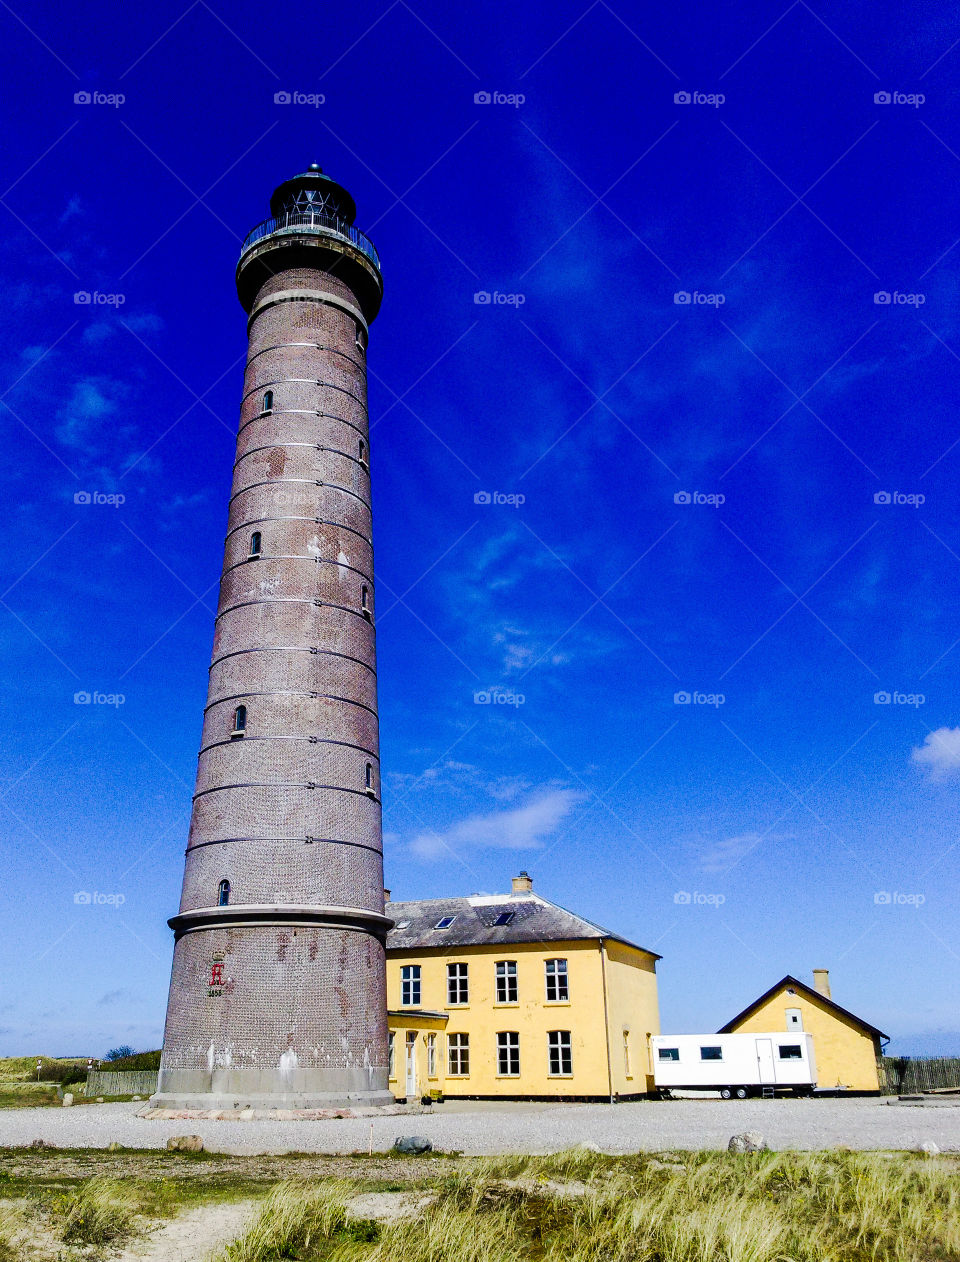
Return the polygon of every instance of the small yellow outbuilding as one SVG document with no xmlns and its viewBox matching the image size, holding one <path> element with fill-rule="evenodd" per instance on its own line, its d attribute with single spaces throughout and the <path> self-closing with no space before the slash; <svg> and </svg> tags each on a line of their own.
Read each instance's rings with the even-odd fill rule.
<svg viewBox="0 0 960 1262">
<path fill-rule="evenodd" d="M 387 903 L 387 911 L 395 923 L 387 938 L 387 988 L 390 1047 L 390 1088 L 399 1099 L 414 1099 L 430 1094 L 455 1097 L 607 1100 L 642 1095 L 654 1090 L 648 1039 L 659 1031 L 656 967 L 659 956 L 535 894 L 526 872 L 513 879 L 512 893 Z"/>
<path fill-rule="evenodd" d="M 838 1089 L 859 1092 L 879 1092 L 881 1088 L 880 1057 L 888 1036 L 874 1026 L 845 1009 L 832 1000 L 827 969 L 815 969 L 813 988 L 788 974 L 720 1029 L 719 1033 L 786 1031 L 803 1031 L 812 1034 L 817 1070 L 817 1086 L 821 1089 Z"/>
</svg>

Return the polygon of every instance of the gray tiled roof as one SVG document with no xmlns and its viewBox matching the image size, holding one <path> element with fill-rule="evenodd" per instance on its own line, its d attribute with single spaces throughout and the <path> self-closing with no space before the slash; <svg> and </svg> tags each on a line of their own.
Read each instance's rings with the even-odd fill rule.
<svg viewBox="0 0 960 1262">
<path fill-rule="evenodd" d="M 450 898 L 388 902 L 386 912 L 395 922 L 396 927 L 387 934 L 387 951 L 451 947 L 488 944 L 591 939 L 612 939 L 642 950 L 646 949 L 533 893 L 521 893 L 512 895 Z M 496 925 L 497 916 L 509 912 L 514 913 L 509 925 Z M 448 929 L 435 929 L 436 924 L 444 917 L 455 917 Z"/>
</svg>

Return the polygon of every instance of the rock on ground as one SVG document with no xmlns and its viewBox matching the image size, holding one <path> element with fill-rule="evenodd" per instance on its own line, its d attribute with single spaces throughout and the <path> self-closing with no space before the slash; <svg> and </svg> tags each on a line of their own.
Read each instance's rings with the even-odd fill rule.
<svg viewBox="0 0 960 1262">
<path fill-rule="evenodd" d="M 732 1136 L 727 1145 L 728 1151 L 739 1153 L 754 1153 L 768 1150 L 768 1144 L 761 1133 L 754 1131 L 749 1131 Z"/>
</svg>

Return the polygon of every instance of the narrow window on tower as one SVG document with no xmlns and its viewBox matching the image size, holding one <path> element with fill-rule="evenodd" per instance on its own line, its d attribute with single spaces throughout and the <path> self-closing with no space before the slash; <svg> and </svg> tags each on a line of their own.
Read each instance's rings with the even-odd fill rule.
<svg viewBox="0 0 960 1262">
<path fill-rule="evenodd" d="M 358 440 L 359 459 L 360 463 L 365 464 L 367 463 L 366 450 L 366 445 L 364 439 Z"/>
<path fill-rule="evenodd" d="M 260 558 L 261 554 L 262 537 L 261 532 L 257 531 L 252 533 L 250 539 L 250 543 L 248 559 L 256 559 Z"/>
<path fill-rule="evenodd" d="M 361 609 L 363 616 L 368 622 L 372 622 L 371 611 L 369 605 L 369 600 L 368 587 L 362 584 L 361 591 Z"/>
<path fill-rule="evenodd" d="M 374 773 L 372 763 L 368 762 L 365 765 L 365 788 L 367 793 L 371 796 L 375 796 Z"/>
<path fill-rule="evenodd" d="M 364 334 L 359 325 L 356 328 L 355 344 L 360 357 L 363 358 L 365 354 L 365 347 Z"/>
<path fill-rule="evenodd" d="M 245 736 L 246 731 L 247 711 L 245 705 L 240 705 L 234 710 L 233 723 L 233 727 L 231 731 L 231 738 L 236 738 Z"/>
<path fill-rule="evenodd" d="M 229 904 L 230 890 L 230 882 L 225 879 L 219 883 L 218 892 L 218 906 L 225 906 Z"/>
<path fill-rule="evenodd" d="M 274 393 L 271 389 L 264 392 L 262 403 L 262 414 L 266 415 L 271 413 L 273 409 L 274 397 Z"/>
</svg>

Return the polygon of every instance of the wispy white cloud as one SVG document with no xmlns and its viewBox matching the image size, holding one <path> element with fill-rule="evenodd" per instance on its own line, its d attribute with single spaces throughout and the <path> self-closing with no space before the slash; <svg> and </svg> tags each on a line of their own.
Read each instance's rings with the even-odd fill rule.
<svg viewBox="0 0 960 1262">
<path fill-rule="evenodd" d="M 550 838 L 584 795 L 577 791 L 565 788 L 548 788 L 534 793 L 519 805 L 507 809 L 472 815 L 442 831 L 426 831 L 415 837 L 410 844 L 411 851 L 420 858 L 435 858 L 442 854 L 468 847 L 472 849 L 491 848 L 520 850 L 539 847 Z"/>
<path fill-rule="evenodd" d="M 957 773 L 960 769 L 960 727 L 954 728 L 942 727 L 928 734 L 922 746 L 914 748 L 911 755 L 912 761 L 926 770 L 931 779 L 938 780 Z"/>
</svg>

